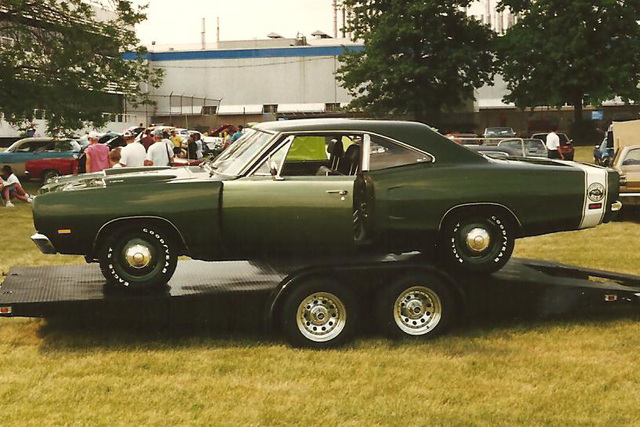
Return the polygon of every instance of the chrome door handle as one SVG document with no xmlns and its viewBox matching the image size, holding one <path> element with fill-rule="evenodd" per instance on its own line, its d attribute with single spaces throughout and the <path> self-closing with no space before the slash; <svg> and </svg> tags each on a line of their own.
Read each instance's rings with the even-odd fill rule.
<svg viewBox="0 0 640 427">
<path fill-rule="evenodd" d="M 348 194 L 348 191 L 346 190 L 327 190 L 326 193 L 331 194 L 338 194 L 342 196 L 344 196 Z"/>
</svg>

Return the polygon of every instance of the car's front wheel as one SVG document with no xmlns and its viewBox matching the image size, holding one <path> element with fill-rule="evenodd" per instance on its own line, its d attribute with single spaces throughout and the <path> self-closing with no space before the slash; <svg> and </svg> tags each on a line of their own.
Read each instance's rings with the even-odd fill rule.
<svg viewBox="0 0 640 427">
<path fill-rule="evenodd" d="M 177 265 L 177 255 L 175 246 L 170 235 L 161 228 L 156 226 L 138 225 L 140 226 L 130 226 L 117 231 L 106 238 L 100 252 L 99 259 L 102 272 L 110 285 L 133 290 L 150 288 L 166 284 L 172 276 Z"/>
<path fill-rule="evenodd" d="M 62 175 L 61 174 L 58 170 L 48 170 L 43 173 L 43 183 L 46 184 L 48 183 L 55 178 Z"/>
<path fill-rule="evenodd" d="M 488 212 L 484 213 L 463 212 L 454 216 L 444 223 L 439 251 L 446 262 L 456 268 L 461 268 L 468 271 L 488 273 L 495 272 L 504 266 L 510 258 L 514 248 L 514 229 L 509 220 L 499 213 Z"/>
</svg>

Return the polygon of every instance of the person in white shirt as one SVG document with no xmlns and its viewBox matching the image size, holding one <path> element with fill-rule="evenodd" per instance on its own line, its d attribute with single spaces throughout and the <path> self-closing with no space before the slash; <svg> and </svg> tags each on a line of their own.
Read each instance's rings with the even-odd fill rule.
<svg viewBox="0 0 640 427">
<path fill-rule="evenodd" d="M 135 137 L 132 132 L 127 131 L 122 135 L 127 145 L 121 149 L 121 156 L 119 164 L 124 167 L 142 167 L 146 158 L 147 153 L 144 147 L 141 143 L 135 142 Z"/>
<path fill-rule="evenodd" d="M 559 150 L 560 145 L 560 141 L 558 136 L 556 132 L 558 128 L 554 126 L 551 132 L 547 135 L 546 140 L 546 145 L 548 152 L 548 157 L 551 159 L 564 159 L 563 154 Z"/>
<path fill-rule="evenodd" d="M 157 129 L 153 131 L 154 142 L 149 148 L 146 154 L 145 166 L 167 166 L 174 161 L 174 157 L 173 150 L 174 146 L 172 142 L 164 138 L 162 130 Z"/>
<path fill-rule="evenodd" d="M 0 173 L 0 189 L 2 194 L 2 198 L 5 202 L 5 206 L 8 208 L 15 207 L 11 201 L 12 196 L 20 200 L 30 203 L 33 201 L 32 197 L 24 191 L 18 179 L 15 174 L 13 174 L 12 168 L 8 165 L 4 165 Z"/>
</svg>

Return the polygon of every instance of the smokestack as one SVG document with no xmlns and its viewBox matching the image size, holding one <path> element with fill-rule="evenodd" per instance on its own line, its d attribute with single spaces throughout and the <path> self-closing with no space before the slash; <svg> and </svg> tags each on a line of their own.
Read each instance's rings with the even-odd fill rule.
<svg viewBox="0 0 640 427">
<path fill-rule="evenodd" d="M 201 41 L 201 49 L 204 50 L 206 49 L 206 37 L 205 22 L 205 18 L 202 18 L 202 22 Z"/>
<path fill-rule="evenodd" d="M 217 17 L 217 21 L 216 38 L 217 42 L 221 41 L 220 40 L 220 19 L 221 18 Z"/>
<path fill-rule="evenodd" d="M 333 18 L 334 34 L 334 38 L 338 38 L 338 11 L 337 0 L 333 0 Z"/>
<path fill-rule="evenodd" d="M 491 28 L 491 7 L 490 0 L 486 0 L 486 15 L 485 13 L 486 18 L 486 22 Z"/>
</svg>

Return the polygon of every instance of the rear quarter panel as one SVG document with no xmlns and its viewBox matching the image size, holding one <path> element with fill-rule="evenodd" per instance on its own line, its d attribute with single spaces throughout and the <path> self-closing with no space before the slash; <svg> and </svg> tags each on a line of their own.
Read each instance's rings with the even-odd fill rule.
<svg viewBox="0 0 640 427">
<path fill-rule="evenodd" d="M 419 249 L 406 247 L 415 237 L 412 233 L 420 233 L 419 239 L 433 240 L 446 213 L 457 206 L 489 203 L 503 205 L 512 211 L 521 223 L 523 235 L 532 235 L 578 228 L 581 220 L 584 200 L 584 175 L 582 171 L 566 165 L 526 165 L 505 161 L 496 161 L 476 164 L 421 164 L 372 172 L 374 183 L 376 229 L 382 231 L 381 236 L 393 244 L 405 246 L 399 249 Z"/>
</svg>

